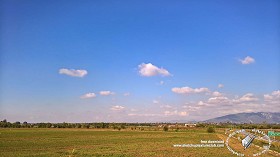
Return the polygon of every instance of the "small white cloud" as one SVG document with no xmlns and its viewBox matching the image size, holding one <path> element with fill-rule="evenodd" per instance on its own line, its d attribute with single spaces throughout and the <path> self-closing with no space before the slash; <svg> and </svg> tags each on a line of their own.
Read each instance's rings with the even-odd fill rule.
<svg viewBox="0 0 280 157">
<path fill-rule="evenodd" d="M 208 103 L 215 104 L 228 103 L 230 101 L 227 97 L 219 96 L 217 97 L 213 97 L 208 99 Z"/>
<path fill-rule="evenodd" d="M 198 106 L 185 106 L 181 107 L 184 108 L 188 110 L 189 111 L 196 111 L 200 109 L 202 107 Z"/>
<path fill-rule="evenodd" d="M 99 94 L 103 96 L 113 95 L 114 93 L 115 92 L 107 91 L 100 91 Z"/>
<path fill-rule="evenodd" d="M 183 112 L 179 112 L 179 116 L 187 116 L 189 114 L 185 111 L 181 111 Z"/>
<path fill-rule="evenodd" d="M 265 94 L 264 96 L 264 100 L 267 101 L 269 101 L 273 99 L 273 96 L 269 95 L 270 94 Z"/>
<path fill-rule="evenodd" d="M 211 91 L 207 88 L 202 87 L 204 88 L 193 88 L 195 89 L 188 87 L 180 87 L 182 88 L 178 87 L 175 87 L 171 89 L 172 91 L 173 92 L 179 94 L 186 94 L 201 93 L 206 93 Z"/>
<path fill-rule="evenodd" d="M 244 95 L 238 100 L 235 102 L 249 102 L 256 101 L 259 99 L 256 97 L 251 93 L 248 93 Z"/>
<path fill-rule="evenodd" d="M 171 75 L 167 70 L 163 68 L 159 68 L 156 66 L 150 63 L 144 64 L 146 63 L 141 63 L 143 64 L 138 65 L 139 70 L 139 74 L 142 76 L 149 77 L 158 75 L 165 76 L 169 76 Z"/>
<path fill-rule="evenodd" d="M 63 74 L 74 77 L 83 77 L 89 73 L 85 70 L 79 70 L 71 69 L 61 68 L 63 69 L 59 69 L 59 74 Z"/>
<path fill-rule="evenodd" d="M 155 104 L 158 104 L 160 102 L 157 100 L 153 100 L 154 105 Z"/>
<path fill-rule="evenodd" d="M 264 100 L 268 102 L 274 102 L 272 103 L 279 102 L 280 100 L 280 90 L 276 90 L 278 91 L 274 91 L 270 94 L 265 94 L 264 96 Z"/>
<path fill-rule="evenodd" d="M 129 113 L 128 116 L 134 116 L 145 117 L 149 117 L 162 116 L 159 114 L 139 114 L 133 113 Z"/>
<path fill-rule="evenodd" d="M 112 106 L 111 109 L 112 110 L 116 111 L 120 111 L 125 109 L 125 107 L 117 105 L 116 106 Z"/>
<path fill-rule="evenodd" d="M 219 92 L 217 91 L 216 91 L 211 94 L 215 97 L 219 97 L 223 95 Z"/>
<path fill-rule="evenodd" d="M 168 105 L 163 105 L 159 107 L 163 108 L 172 108 L 172 106 Z"/>
<path fill-rule="evenodd" d="M 225 86 L 222 84 L 218 84 L 218 88 L 223 88 Z"/>
<path fill-rule="evenodd" d="M 125 95 L 123 96 L 129 96 L 131 94 L 128 92 L 123 94 Z"/>
<path fill-rule="evenodd" d="M 84 99 L 92 98 L 96 97 L 96 94 L 95 93 L 88 93 L 83 95 L 79 98 Z"/>
<path fill-rule="evenodd" d="M 276 90 L 278 91 L 273 91 L 272 94 L 273 96 L 280 97 L 280 90 Z"/>
<path fill-rule="evenodd" d="M 164 83 L 164 81 L 160 81 L 160 83 L 158 84 L 163 85 Z"/>
<path fill-rule="evenodd" d="M 186 116 L 189 114 L 185 111 L 180 111 L 174 110 L 176 111 L 164 111 L 164 115 L 167 116 L 176 116 L 174 115 L 181 116 Z"/>
<path fill-rule="evenodd" d="M 239 61 L 243 64 L 250 64 L 255 62 L 255 59 L 249 56 L 248 56 L 243 59 L 239 59 Z"/>
<path fill-rule="evenodd" d="M 199 101 L 197 105 L 200 106 L 205 106 L 206 105 L 203 101 Z"/>
<path fill-rule="evenodd" d="M 139 110 L 132 108 L 131 107 L 130 111 L 134 112 Z"/>
</svg>

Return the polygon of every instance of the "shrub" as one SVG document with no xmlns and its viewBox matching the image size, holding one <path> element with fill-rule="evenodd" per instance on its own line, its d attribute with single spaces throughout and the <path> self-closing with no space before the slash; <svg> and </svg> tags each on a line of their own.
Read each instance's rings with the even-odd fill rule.
<svg viewBox="0 0 280 157">
<path fill-rule="evenodd" d="M 207 132 L 210 133 L 214 133 L 215 131 L 214 127 L 211 126 L 207 128 Z"/>
<path fill-rule="evenodd" d="M 168 131 L 168 126 L 166 124 L 163 128 L 164 131 Z"/>
</svg>

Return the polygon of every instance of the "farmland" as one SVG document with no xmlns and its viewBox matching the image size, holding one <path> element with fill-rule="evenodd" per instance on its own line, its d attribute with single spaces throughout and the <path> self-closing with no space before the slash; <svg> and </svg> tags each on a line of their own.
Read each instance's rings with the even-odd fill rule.
<svg viewBox="0 0 280 157">
<path fill-rule="evenodd" d="M 6 128 L 4 129 L 0 129 L 0 156 L 4 157 L 17 156 L 96 156 L 222 156 L 236 156 L 227 150 L 227 147 L 213 148 L 197 148 L 177 147 L 173 147 L 174 144 L 200 144 L 200 140 L 225 140 L 224 129 L 217 129 L 216 133 L 207 133 L 204 128 L 197 128 L 181 131 L 151 131 L 147 130 L 141 131 L 133 131 L 129 129 L 125 129 L 120 131 L 111 129 L 81 129 L 74 128 L 70 129 L 66 128 L 62 129 L 52 128 Z M 265 155 L 268 156 L 274 156 L 277 155 L 270 152 Z"/>
</svg>

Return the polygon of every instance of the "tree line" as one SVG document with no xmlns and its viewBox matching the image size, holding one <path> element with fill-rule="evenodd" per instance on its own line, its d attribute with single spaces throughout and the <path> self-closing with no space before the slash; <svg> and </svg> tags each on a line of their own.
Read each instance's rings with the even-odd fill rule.
<svg viewBox="0 0 280 157">
<path fill-rule="evenodd" d="M 0 128 L 104 128 L 102 129 L 108 128 L 119 129 L 125 129 L 126 127 L 143 126 L 153 126 L 153 124 L 151 123 L 107 123 L 103 122 L 89 123 L 65 123 L 67 122 L 59 123 L 36 123 L 30 123 L 26 122 L 26 121 L 22 123 L 18 121 L 13 123 L 9 122 L 5 119 L 1 121 L 0 122 Z"/>
<path fill-rule="evenodd" d="M 103 122 L 89 123 L 65 123 L 67 122 L 59 123 L 30 123 L 26 122 L 26 121 L 22 123 L 18 121 L 16 122 L 9 122 L 5 119 L 1 121 L 0 122 L 0 128 L 89 128 L 99 128 L 104 129 L 108 128 L 117 129 L 119 130 L 129 128 L 132 130 L 144 130 L 144 127 L 156 127 L 161 126 L 166 127 L 162 129 L 164 130 L 168 130 L 168 128 L 174 129 L 186 129 L 186 127 L 184 127 L 184 123 L 172 123 L 107 123 Z M 222 128 L 243 129 L 280 129 L 280 124 L 268 124 L 264 122 L 265 123 L 259 124 L 246 124 L 224 123 L 196 123 L 196 127 L 201 128 L 209 128 L 207 127 Z"/>
</svg>

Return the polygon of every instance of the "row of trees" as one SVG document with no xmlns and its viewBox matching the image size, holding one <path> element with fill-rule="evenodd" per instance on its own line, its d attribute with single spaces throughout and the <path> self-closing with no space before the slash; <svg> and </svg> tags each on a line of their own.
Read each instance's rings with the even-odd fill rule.
<svg viewBox="0 0 280 157">
<path fill-rule="evenodd" d="M 18 121 L 13 123 L 9 122 L 5 119 L 2 121 L 0 121 L 0 128 L 103 128 L 103 129 L 107 128 L 111 128 L 120 130 L 121 129 L 125 129 L 126 127 L 130 127 L 132 130 L 137 129 L 136 126 L 138 127 L 147 126 L 155 126 L 155 124 L 151 123 L 106 123 L 102 122 L 98 123 L 68 123 L 64 122 L 62 123 L 29 123 L 25 121 L 26 122 L 21 123 Z"/>
<path fill-rule="evenodd" d="M 67 122 L 61 123 L 31 123 L 25 122 L 21 123 L 17 121 L 13 123 L 9 122 L 5 119 L 1 121 L 0 122 L 0 128 L 105 128 L 111 128 L 121 130 L 119 129 L 131 128 L 131 130 L 141 130 L 145 129 L 142 127 L 158 127 L 159 125 L 164 126 L 163 130 L 168 131 L 168 126 L 173 125 L 171 126 L 176 126 L 175 129 L 186 129 L 186 128 L 182 122 L 182 124 L 176 123 L 176 125 L 169 123 L 103 123 L 105 122 L 97 123 L 65 123 Z M 265 124 L 267 123 L 259 124 L 243 124 L 221 123 L 216 124 L 202 123 L 198 123 L 197 122 L 196 127 L 202 128 L 206 128 L 210 126 L 214 126 L 216 128 L 222 128 L 243 129 L 280 129 L 280 124 Z"/>
<path fill-rule="evenodd" d="M 24 122 L 22 123 L 18 122 L 18 121 L 13 123 L 9 122 L 5 119 L 2 121 L 0 121 L 0 128 L 106 128 L 113 127 L 111 123 L 65 123 L 67 122 L 61 123 L 30 123 Z"/>
</svg>

